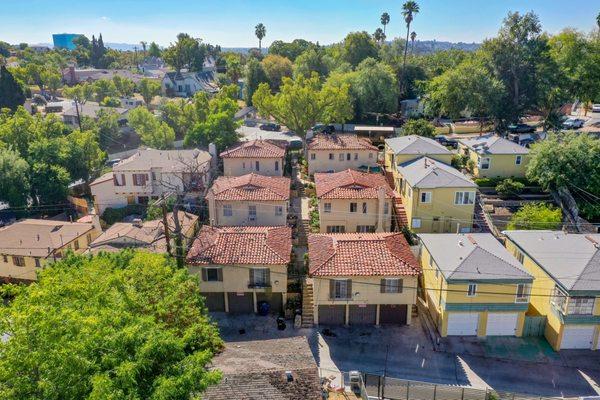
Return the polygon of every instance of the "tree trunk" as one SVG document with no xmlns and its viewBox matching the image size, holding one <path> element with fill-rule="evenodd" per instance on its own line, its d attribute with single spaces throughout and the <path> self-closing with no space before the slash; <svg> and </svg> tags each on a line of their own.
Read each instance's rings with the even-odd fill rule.
<svg viewBox="0 0 600 400">
<path fill-rule="evenodd" d="M 75 100 L 75 104 L 77 116 L 78 124 L 80 132 L 82 129 L 81 117 L 80 115 L 79 106 L 80 102 L 77 100 Z"/>
<path fill-rule="evenodd" d="M 177 199 L 174 205 L 173 210 L 174 228 L 175 242 L 175 256 L 177 265 L 180 269 L 184 267 L 184 257 L 182 231 L 180 223 L 178 216 L 179 208 L 181 206 L 183 199 L 183 195 L 177 195 Z"/>
<path fill-rule="evenodd" d="M 401 97 L 403 95 L 404 87 L 404 82 L 405 72 L 406 62 L 408 47 L 408 43 L 410 31 L 410 22 L 408 22 L 407 25 L 407 30 L 403 60 L 403 64 L 401 76 L 400 89 L 400 93 Z"/>
<path fill-rule="evenodd" d="M 562 186 L 557 189 L 551 190 L 551 194 L 556 203 L 558 203 L 563 212 L 563 223 L 567 230 L 579 233 L 587 231 L 584 226 L 588 223 L 579 216 L 579 210 L 575 200 L 566 186 Z"/>
</svg>

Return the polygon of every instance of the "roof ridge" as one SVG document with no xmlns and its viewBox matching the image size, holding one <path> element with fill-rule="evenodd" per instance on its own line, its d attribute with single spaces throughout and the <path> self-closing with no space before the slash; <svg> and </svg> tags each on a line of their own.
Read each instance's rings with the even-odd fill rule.
<svg viewBox="0 0 600 400">
<path fill-rule="evenodd" d="M 573 283 L 569 289 L 573 289 L 577 283 L 578 283 L 582 280 L 584 276 L 588 275 L 590 272 L 589 270 L 594 267 L 599 269 L 600 271 L 600 248 L 597 248 L 597 249 L 592 255 L 585 266 L 580 274 L 577 278 Z M 593 263 L 594 260 L 598 261 L 598 263 Z"/>
<path fill-rule="evenodd" d="M 474 246 L 471 250 L 467 255 L 467 256 L 463 258 L 463 259 L 459 264 L 446 278 L 447 280 L 452 278 L 452 277 L 458 270 L 463 264 L 473 253 L 477 246 Z"/>
</svg>

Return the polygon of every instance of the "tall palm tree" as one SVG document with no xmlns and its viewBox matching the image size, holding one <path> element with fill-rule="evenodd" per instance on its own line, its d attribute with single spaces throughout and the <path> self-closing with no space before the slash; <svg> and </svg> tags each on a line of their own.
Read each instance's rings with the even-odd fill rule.
<svg viewBox="0 0 600 400">
<path fill-rule="evenodd" d="M 417 36 L 416 32 L 412 31 L 410 35 L 411 43 L 411 54 L 414 54 L 414 43 L 416 39 Z"/>
<path fill-rule="evenodd" d="M 402 7 L 402 14 L 406 23 L 407 29 L 406 39 L 405 44 L 405 48 L 403 60 L 403 65 L 400 84 L 402 91 L 404 83 L 404 78 L 406 62 L 408 48 L 408 44 L 410 32 L 410 25 L 413 21 L 414 17 L 419 11 L 419 6 L 416 1 L 409 0 L 404 3 Z"/>
<path fill-rule="evenodd" d="M 380 18 L 381 23 L 383 26 L 383 32 L 385 35 L 386 31 L 386 27 L 387 25 L 390 21 L 390 15 L 386 12 L 384 12 L 381 16 L 381 20 Z"/>
<path fill-rule="evenodd" d="M 266 28 L 263 23 L 260 23 L 256 25 L 255 30 L 255 34 L 256 36 L 259 40 L 259 50 L 263 49 L 262 48 L 262 40 L 266 35 Z"/>
<path fill-rule="evenodd" d="M 378 43 L 381 44 L 385 41 L 386 37 L 385 33 L 384 32 L 381 28 L 377 28 L 373 35 L 374 40 Z"/>
<path fill-rule="evenodd" d="M 599 28 L 600 30 L 600 12 L 599 12 L 596 18 L 596 21 Z"/>
<path fill-rule="evenodd" d="M 140 43 L 142 47 L 144 55 L 146 54 L 147 46 L 147 42 L 145 41 L 141 41 Z"/>
</svg>

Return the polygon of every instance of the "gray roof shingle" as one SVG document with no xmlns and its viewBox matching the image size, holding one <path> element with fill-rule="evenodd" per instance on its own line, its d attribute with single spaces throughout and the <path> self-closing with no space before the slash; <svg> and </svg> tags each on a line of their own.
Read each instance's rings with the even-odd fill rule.
<svg viewBox="0 0 600 400">
<path fill-rule="evenodd" d="M 422 157 L 417 159 L 406 162 L 397 166 L 398 171 L 411 186 L 419 188 L 461 187 L 470 187 L 474 188 L 478 186 L 465 175 L 451 166 L 439 161 L 426 157 Z"/>
<path fill-rule="evenodd" d="M 452 152 L 439 143 L 432 139 L 416 135 L 407 135 L 409 136 L 404 136 L 386 139 L 385 142 L 392 151 L 396 154 L 413 154 L 417 155 L 438 154 L 452 154 Z"/>
<path fill-rule="evenodd" d="M 476 137 L 460 139 L 459 142 L 471 149 L 479 154 L 529 154 L 529 149 L 514 142 L 493 134 L 489 134 Z"/>
</svg>

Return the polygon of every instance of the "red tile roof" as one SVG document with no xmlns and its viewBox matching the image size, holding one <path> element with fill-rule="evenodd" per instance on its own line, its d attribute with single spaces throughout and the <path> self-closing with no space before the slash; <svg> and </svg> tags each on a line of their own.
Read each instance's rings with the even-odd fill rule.
<svg viewBox="0 0 600 400">
<path fill-rule="evenodd" d="M 354 233 L 350 234 L 311 234 L 308 239 L 310 276 L 399 276 L 404 275 L 415 276 L 419 274 L 421 270 L 418 263 L 402 233 Z"/>
<path fill-rule="evenodd" d="M 359 137 L 355 134 L 322 134 L 314 136 L 309 142 L 307 146 L 309 150 L 371 150 L 378 151 L 377 147 L 372 145 L 370 141 L 366 138 Z"/>
<path fill-rule="evenodd" d="M 285 148 L 286 144 L 282 142 L 267 140 L 253 140 L 251 141 L 239 143 L 221 153 L 220 158 L 281 158 L 285 156 L 286 149 Z"/>
<path fill-rule="evenodd" d="M 290 227 L 218 227 L 203 226 L 193 244 L 187 256 L 187 262 L 192 265 L 202 265 L 211 264 L 224 265 L 257 264 L 279 265 L 289 263 L 291 258 L 292 242 L 292 232 Z"/>
<path fill-rule="evenodd" d="M 209 196 L 214 196 L 215 200 L 224 201 L 285 201 L 290 199 L 290 186 L 291 182 L 290 178 L 284 177 L 278 177 L 264 176 L 251 173 L 249 174 L 237 177 L 218 177 L 214 182 L 209 192 Z"/>
<path fill-rule="evenodd" d="M 385 189 L 386 198 L 394 198 L 394 193 L 385 179 L 384 175 L 373 173 L 366 173 L 348 169 L 337 173 L 315 173 L 314 175 L 317 197 L 327 199 L 374 199 L 378 198 L 378 192 L 380 188 Z"/>
</svg>

